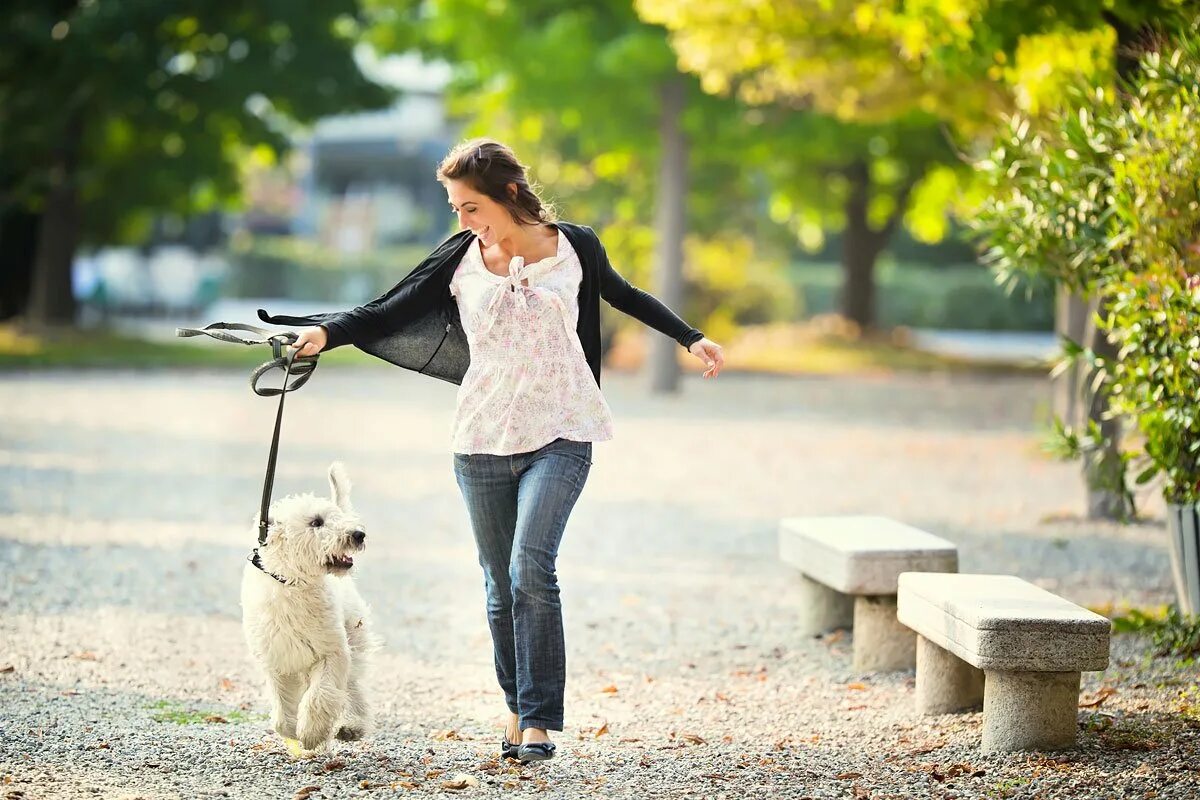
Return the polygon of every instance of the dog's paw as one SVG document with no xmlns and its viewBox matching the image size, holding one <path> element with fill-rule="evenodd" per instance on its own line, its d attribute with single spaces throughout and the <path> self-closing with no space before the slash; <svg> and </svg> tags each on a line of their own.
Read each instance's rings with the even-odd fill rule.
<svg viewBox="0 0 1200 800">
<path fill-rule="evenodd" d="M 280 736 L 285 739 L 298 739 L 295 724 L 281 721 L 272 721 L 272 729 Z"/>
<path fill-rule="evenodd" d="M 341 741 L 351 742 L 360 740 L 365 736 L 366 732 L 364 727 L 352 725 L 344 725 L 339 728 L 336 734 L 336 738 Z"/>
<path fill-rule="evenodd" d="M 302 732 L 298 738 L 301 745 L 305 750 L 315 750 L 326 744 L 328 740 L 328 736 L 315 732 Z"/>
</svg>

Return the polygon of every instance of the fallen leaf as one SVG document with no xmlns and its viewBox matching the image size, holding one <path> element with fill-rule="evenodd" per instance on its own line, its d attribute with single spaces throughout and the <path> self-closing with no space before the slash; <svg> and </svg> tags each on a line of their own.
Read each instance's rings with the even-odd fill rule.
<svg viewBox="0 0 1200 800">
<path fill-rule="evenodd" d="M 427 780 L 437 777 L 444 773 L 446 770 L 438 768 L 436 769 L 431 769 L 427 771 L 425 776 Z"/>
<path fill-rule="evenodd" d="M 11 673 L 15 671 L 15 666 L 11 664 L 4 664 L 0 666 L 0 674 Z"/>
<path fill-rule="evenodd" d="M 461 790 L 470 787 L 474 787 L 479 785 L 478 779 L 464 773 L 458 773 L 450 779 L 444 780 L 440 784 L 442 788 L 452 790 Z"/>
<path fill-rule="evenodd" d="M 432 733 L 430 737 L 439 740 L 462 740 L 462 738 L 458 732 L 454 729 L 446 729 Z"/>
<path fill-rule="evenodd" d="M 618 688 L 614 685 L 609 685 L 599 690 L 603 693 L 608 693 L 613 694 L 618 692 Z"/>
<path fill-rule="evenodd" d="M 371 783 L 367 780 L 361 780 L 359 784 L 359 789 L 367 789 L 371 788 Z"/>
<path fill-rule="evenodd" d="M 851 780 L 861 778 L 863 774 L 856 772 L 845 772 L 834 776 L 838 779 L 843 780 Z"/>
<path fill-rule="evenodd" d="M 595 733 L 595 737 L 598 738 L 603 735 L 609 732 L 609 728 L 606 720 Z"/>
<path fill-rule="evenodd" d="M 306 800 L 312 792 L 320 791 L 321 786 L 315 785 L 310 785 L 298 789 L 293 796 L 293 800 Z"/>
<path fill-rule="evenodd" d="M 680 734 L 680 738 L 693 744 L 706 744 L 705 740 L 696 734 L 684 733 Z"/>
<path fill-rule="evenodd" d="M 219 683 L 219 688 L 225 691 L 229 691 L 234 689 L 234 683 L 230 679 L 226 678 L 222 678 Z"/>
<path fill-rule="evenodd" d="M 1103 687 L 1096 691 L 1095 698 L 1086 702 L 1082 701 L 1078 704 L 1080 708 L 1086 708 L 1097 707 L 1103 703 L 1109 697 L 1118 693 L 1116 688 L 1110 687 Z"/>
<path fill-rule="evenodd" d="M 854 691 L 863 691 L 867 689 L 867 687 L 864 683 L 854 682 L 847 684 L 846 689 Z"/>
<path fill-rule="evenodd" d="M 869 706 L 860 704 L 861 705 L 857 705 L 849 706 L 846 710 L 853 711 L 861 710 L 869 708 L 867 707 Z"/>
<path fill-rule="evenodd" d="M 346 765 L 344 761 L 337 758 L 326 761 L 323 767 L 325 771 L 330 772 L 344 768 Z"/>
<path fill-rule="evenodd" d="M 417 788 L 418 784 L 410 781 L 395 781 L 390 784 L 390 788 L 394 789 L 398 787 L 408 789 L 413 789 Z"/>
<path fill-rule="evenodd" d="M 212 714 L 205 717 L 203 721 L 207 723 L 225 723 L 228 721 L 224 717 L 216 714 Z"/>
</svg>

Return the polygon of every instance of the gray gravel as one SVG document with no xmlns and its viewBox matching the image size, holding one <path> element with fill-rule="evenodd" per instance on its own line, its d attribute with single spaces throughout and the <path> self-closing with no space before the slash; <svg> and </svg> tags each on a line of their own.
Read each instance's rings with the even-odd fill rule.
<svg viewBox="0 0 1200 800">
<path fill-rule="evenodd" d="M 370 740 L 297 761 L 267 729 L 265 700 L 241 638 L 237 591 L 261 484 L 274 405 L 249 393 L 242 372 L 48 372 L 0 374 L 0 797 L 290 797 L 312 785 L 311 797 L 461 794 L 476 797 L 1187 797 L 1200 797 L 1200 695 L 1193 666 L 1153 657 L 1141 636 L 1115 636 L 1110 669 L 1084 675 L 1084 700 L 1115 689 L 1099 706 L 1080 709 L 1079 748 L 1060 754 L 979 755 L 980 714 L 920 718 L 913 713 L 913 674 L 853 674 L 849 636 L 805 637 L 796 630 L 796 578 L 775 556 L 776 521 L 791 514 L 885 514 L 957 541 L 964 571 L 1013 572 L 1085 605 L 1157 605 L 1171 600 L 1160 503 L 1145 497 L 1150 523 L 1127 527 L 1084 523 L 1078 471 L 1038 453 L 1039 426 L 1049 398 L 1040 382 L 1023 378 L 909 377 L 784 379 L 725 374 L 717 382 L 688 378 L 677 398 L 646 397 L 637 378 L 606 372 L 605 391 L 617 419 L 617 439 L 595 446 L 595 465 L 564 540 L 559 562 L 568 647 L 567 723 L 555 761 L 520 767 L 495 762 L 504 707 L 492 671 L 481 578 L 447 448 L 455 387 L 389 370 L 325 369 L 288 401 L 277 493 L 326 490 L 324 473 L 333 458 L 345 461 L 371 538 L 356 577 L 387 643 L 372 674 L 380 728 Z M 461 775 L 478 783 L 457 791 L 442 784 Z"/>
</svg>

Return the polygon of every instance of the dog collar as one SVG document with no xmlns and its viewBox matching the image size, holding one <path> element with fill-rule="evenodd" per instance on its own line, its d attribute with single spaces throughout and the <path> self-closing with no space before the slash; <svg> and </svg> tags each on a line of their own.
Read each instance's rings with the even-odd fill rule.
<svg viewBox="0 0 1200 800">
<path fill-rule="evenodd" d="M 257 546 L 248 557 L 251 564 L 264 573 L 284 585 L 290 585 L 287 579 L 280 576 L 265 569 L 261 561 Z"/>
</svg>

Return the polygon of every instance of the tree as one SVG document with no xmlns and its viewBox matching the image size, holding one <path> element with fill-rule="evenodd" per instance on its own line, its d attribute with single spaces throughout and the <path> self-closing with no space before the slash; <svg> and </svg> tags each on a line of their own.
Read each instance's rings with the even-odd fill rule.
<svg viewBox="0 0 1200 800">
<path fill-rule="evenodd" d="M 1193 0 L 1074 0 L 1051 4 L 1026 0 L 921 0 L 903 3 L 886 0 L 801 0 L 782 9 L 771 3 L 703 0 L 636 0 L 642 13 L 673 30 L 672 41 L 685 65 L 700 74 L 710 91 L 734 91 L 751 101 L 798 104 L 842 120 L 895 120 L 919 110 L 938 118 L 950 134 L 968 146 L 972 140 L 986 139 L 1001 114 L 1019 109 L 1036 110 L 1039 100 L 1060 101 L 1062 87 L 1077 75 L 1101 74 L 1116 59 L 1119 72 L 1136 59 L 1128 51 L 1151 21 L 1165 22 L 1196 10 Z M 1090 515 L 1121 516 L 1125 513 L 1124 494 L 1113 489 L 1103 475 L 1119 456 L 1115 449 L 1085 466 Z M 1089 410 L 1089 416 L 1117 439 L 1116 420 L 1105 415 L 1102 397 Z M 1107 337 L 1097 327 L 1093 346 L 1097 353 L 1110 353 Z"/>
<path fill-rule="evenodd" d="M 225 0 L 163 4 L 126 0 L 58 0 L 49 3 L 13 0 L 0 13 L 0 234 L 7 238 L 36 219 L 30 300 L 25 315 L 31 324 L 73 324 L 75 313 L 70 268 L 79 243 L 134 237 L 152 214 L 203 212 L 237 196 L 236 158 L 246 147 L 263 146 L 277 152 L 287 147 L 289 124 L 344 110 L 382 106 L 390 94 L 362 77 L 350 54 L 364 19 L 354 0 L 327 0 L 299 5 L 248 5 Z"/>
<path fill-rule="evenodd" d="M 981 116 L 995 90 L 983 82 L 975 92 L 934 81 L 896 56 L 898 28 L 894 13 L 884 14 L 879 4 L 804 2 L 780 9 L 776 4 L 674 0 L 637 0 L 638 10 L 646 19 L 666 25 L 682 66 L 697 73 L 707 91 L 734 95 L 749 104 L 775 107 L 799 116 L 799 135 L 785 148 L 776 176 L 773 216 L 794 228 L 802 241 L 815 246 L 823 230 L 844 230 L 842 313 L 865 330 L 875 327 L 874 265 L 898 225 L 905 221 L 918 237 L 928 240 L 939 238 L 945 227 L 932 219 L 945 217 L 944 189 L 948 171 L 965 168 L 941 133 L 938 111 L 953 101 L 964 119 Z"/>
<path fill-rule="evenodd" d="M 751 134 L 736 103 L 704 94 L 696 77 L 678 71 L 663 29 L 639 21 L 628 2 L 605 0 L 583 3 L 554 0 L 532 3 L 491 3 L 484 0 L 432 3 L 377 1 L 373 8 L 380 21 L 370 39 L 379 51 L 400 53 L 415 50 L 430 59 L 443 59 L 454 67 L 449 107 L 470 121 L 472 131 L 506 140 L 530 163 L 535 176 L 600 229 L 617 266 L 642 279 L 641 262 L 655 261 L 654 291 L 671 307 L 682 308 L 685 247 L 697 247 L 695 234 L 744 233 L 756 221 L 750 199 L 759 188 L 740 158 Z M 658 391 L 676 386 L 678 346 L 662 337 L 653 337 L 651 386 Z"/>
</svg>

